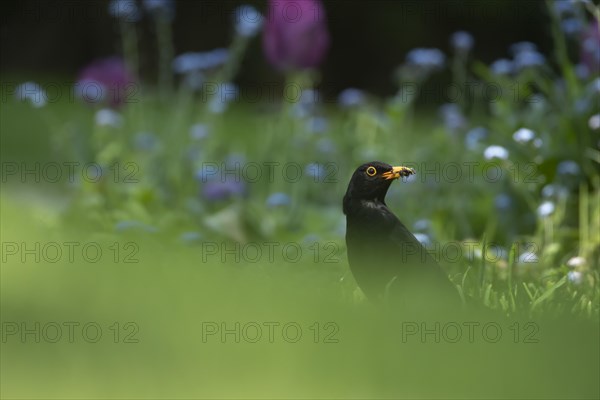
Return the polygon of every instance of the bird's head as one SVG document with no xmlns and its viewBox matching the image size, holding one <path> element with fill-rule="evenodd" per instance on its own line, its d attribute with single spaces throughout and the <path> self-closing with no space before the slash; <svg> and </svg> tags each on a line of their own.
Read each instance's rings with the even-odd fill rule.
<svg viewBox="0 0 600 400">
<path fill-rule="evenodd" d="M 359 166 L 354 173 L 350 181 L 345 198 L 356 200 L 378 200 L 383 202 L 386 194 L 392 181 L 401 177 L 409 176 L 415 173 L 414 169 L 403 166 L 397 166 L 395 167 L 385 163 L 377 161 L 373 161 Z"/>
</svg>

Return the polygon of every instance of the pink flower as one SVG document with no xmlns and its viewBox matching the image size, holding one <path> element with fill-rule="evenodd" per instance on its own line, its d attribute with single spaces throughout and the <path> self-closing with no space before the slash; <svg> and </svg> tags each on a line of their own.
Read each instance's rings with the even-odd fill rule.
<svg viewBox="0 0 600 400">
<path fill-rule="evenodd" d="M 83 69 L 79 75 L 76 87 L 77 92 L 84 101 L 95 104 L 108 105 L 116 107 L 129 102 L 137 102 L 138 90 L 137 84 L 135 78 L 121 58 L 117 56 L 98 60 L 93 62 Z"/>
<path fill-rule="evenodd" d="M 268 15 L 264 28 L 263 37 L 263 50 L 268 61 L 276 68 L 284 71 L 317 67 L 323 59 L 329 47 L 330 41 L 326 21 L 324 8 L 320 0 L 270 0 Z"/>
</svg>

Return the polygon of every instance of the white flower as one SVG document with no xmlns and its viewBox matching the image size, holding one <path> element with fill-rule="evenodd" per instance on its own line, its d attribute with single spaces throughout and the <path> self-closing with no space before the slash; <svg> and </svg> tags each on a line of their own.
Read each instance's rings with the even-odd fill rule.
<svg viewBox="0 0 600 400">
<path fill-rule="evenodd" d="M 253 7 L 249 5 L 242 5 L 237 8 L 234 13 L 235 17 L 235 28 L 238 35 L 245 37 L 252 37 L 256 35 L 261 28 L 263 24 L 263 17 L 261 13 Z"/>
<path fill-rule="evenodd" d="M 417 240 L 425 247 L 427 247 L 431 246 L 431 241 L 430 237 L 426 234 L 422 233 L 415 233 L 414 235 Z"/>
<path fill-rule="evenodd" d="M 577 271 L 569 271 L 567 275 L 568 279 L 571 283 L 577 284 L 581 284 L 583 280 L 583 275 L 581 272 Z"/>
<path fill-rule="evenodd" d="M 508 159 L 509 153 L 507 149 L 501 146 L 497 145 L 492 145 L 487 147 L 484 151 L 484 158 L 488 160 L 496 159 L 500 159 L 504 160 Z"/>
<path fill-rule="evenodd" d="M 33 107 L 38 108 L 45 106 L 47 102 L 46 97 L 47 99 L 46 93 L 39 84 L 30 81 L 21 84 L 16 87 L 15 94 L 16 98 L 21 101 L 29 101 Z"/>
<path fill-rule="evenodd" d="M 551 201 L 545 201 L 538 207 L 537 212 L 540 217 L 547 217 L 551 215 L 555 210 L 555 206 L 553 202 Z"/>
<path fill-rule="evenodd" d="M 117 112 L 113 110 L 109 109 L 101 109 L 96 112 L 95 117 L 95 121 L 98 126 L 118 127 L 122 125 L 122 119 L 121 115 Z"/>
<path fill-rule="evenodd" d="M 513 138 L 516 142 L 521 143 L 527 143 L 534 139 L 535 137 L 535 132 L 527 128 L 521 128 L 513 134 Z"/>
<path fill-rule="evenodd" d="M 599 130 L 600 128 L 600 114 L 596 114 L 591 116 L 588 122 L 590 129 L 595 130 Z"/>
<path fill-rule="evenodd" d="M 575 256 L 577 257 L 573 257 L 567 261 L 567 266 L 571 268 L 575 268 L 584 266 L 586 263 L 586 259 L 580 256 Z"/>
<path fill-rule="evenodd" d="M 532 251 L 527 251 L 525 252 L 519 256 L 518 261 L 519 265 L 520 264 L 539 263 L 539 257 Z"/>
</svg>

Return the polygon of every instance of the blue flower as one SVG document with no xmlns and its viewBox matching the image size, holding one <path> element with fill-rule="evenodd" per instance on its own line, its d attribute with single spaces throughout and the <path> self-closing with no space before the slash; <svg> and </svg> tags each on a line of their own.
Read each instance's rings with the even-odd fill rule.
<svg viewBox="0 0 600 400">
<path fill-rule="evenodd" d="M 208 107 L 209 111 L 216 114 L 220 114 L 227 110 L 229 103 L 233 101 L 238 99 L 239 90 L 237 86 L 230 82 L 226 82 L 218 85 L 217 93 L 211 98 Z"/>
<path fill-rule="evenodd" d="M 511 208 L 513 203 L 513 199 L 512 198 L 509 194 L 505 193 L 500 193 L 495 197 L 494 202 L 495 207 L 499 210 L 507 210 Z"/>
<path fill-rule="evenodd" d="M 483 127 L 479 126 L 469 130 L 465 136 L 465 143 L 466 147 L 470 150 L 474 150 L 478 149 L 482 142 L 488 135 L 488 130 Z"/>
<path fill-rule="evenodd" d="M 133 0 L 111 0 L 108 7 L 109 14 L 116 18 L 121 19 L 127 22 L 138 22 L 141 18 L 141 13 L 135 1 Z"/>
<path fill-rule="evenodd" d="M 451 44 L 453 48 L 457 51 L 466 53 L 472 49 L 474 43 L 474 39 L 472 35 L 465 31 L 458 31 L 451 35 Z"/>
<path fill-rule="evenodd" d="M 315 181 L 320 181 L 324 178 L 325 174 L 325 167 L 322 165 L 318 163 L 311 163 L 306 165 L 305 170 L 305 174 L 309 177 L 313 179 Z"/>
<path fill-rule="evenodd" d="M 406 59 L 407 64 L 416 67 L 421 68 L 428 72 L 438 71 L 444 68 L 446 57 L 439 49 L 431 48 L 417 48 L 412 50 L 407 54 Z"/>
<path fill-rule="evenodd" d="M 590 73 L 589 69 L 586 65 L 582 63 L 579 63 L 575 65 L 575 72 L 578 78 L 583 81 L 587 79 L 590 75 Z"/>
<path fill-rule="evenodd" d="M 116 128 L 122 126 L 123 120 L 122 116 L 118 112 L 111 109 L 105 108 L 107 109 L 101 109 L 96 112 L 95 117 L 95 121 L 98 126 L 106 126 Z"/>
<path fill-rule="evenodd" d="M 155 134 L 148 132 L 137 132 L 133 139 L 133 144 L 137 150 L 151 151 L 158 148 L 159 141 Z"/>
<path fill-rule="evenodd" d="M 197 124 L 194 124 L 190 129 L 190 137 L 194 140 L 201 140 L 209 136 L 209 129 L 208 125 L 200 123 Z"/>
<path fill-rule="evenodd" d="M 534 43 L 527 41 L 522 41 L 512 44 L 509 48 L 509 50 L 512 55 L 515 56 L 520 53 L 525 52 L 537 52 L 537 47 Z"/>
<path fill-rule="evenodd" d="M 212 69 L 223 65 L 229 58 L 229 51 L 224 48 L 218 48 L 213 50 L 204 52 L 187 52 L 175 57 L 172 63 L 172 67 L 175 73 L 182 74 L 186 74 L 194 71 Z"/>
<path fill-rule="evenodd" d="M 33 107 L 38 108 L 45 106 L 47 102 L 46 97 L 47 99 L 46 93 L 38 83 L 32 82 L 26 82 L 17 86 L 15 92 L 15 97 L 20 101 L 29 101 Z"/>
<path fill-rule="evenodd" d="M 574 6 L 576 1 L 564 0 L 555 0 L 553 6 L 554 11 L 559 18 L 570 17 L 576 14 L 576 10 Z"/>
<path fill-rule="evenodd" d="M 245 37 L 253 37 L 259 32 L 263 24 L 263 17 L 261 13 L 253 7 L 249 5 L 242 5 L 237 8 L 234 13 L 235 19 L 235 29 L 238 35 Z"/>
<path fill-rule="evenodd" d="M 309 233 L 302 239 L 302 243 L 306 246 L 315 245 L 313 244 L 318 244 L 321 240 L 320 236 L 314 233 Z"/>
<path fill-rule="evenodd" d="M 571 175 L 578 176 L 581 171 L 580 167 L 579 166 L 576 161 L 571 160 L 567 160 L 559 163 L 557 167 L 557 171 L 559 175 Z"/>
<path fill-rule="evenodd" d="M 303 89 L 298 100 L 293 106 L 292 111 L 293 115 L 298 118 L 304 118 L 309 116 L 315 112 L 317 108 L 319 102 L 320 94 L 318 90 L 312 89 Z"/>
<path fill-rule="evenodd" d="M 328 138 L 322 138 L 318 140 L 316 145 L 317 149 L 320 153 L 327 154 L 331 154 L 336 152 L 336 143 L 332 140 Z"/>
<path fill-rule="evenodd" d="M 266 203 L 267 207 L 271 208 L 287 206 L 291 204 L 291 200 L 290 196 L 284 193 L 281 192 L 277 192 L 272 194 L 267 198 Z"/>
<path fill-rule="evenodd" d="M 225 159 L 225 163 L 227 167 L 227 168 L 232 169 L 236 168 L 239 169 L 241 165 L 242 164 L 246 162 L 246 157 L 243 153 L 239 153 L 235 152 L 234 153 L 230 153 Z"/>
<path fill-rule="evenodd" d="M 123 220 L 115 223 L 115 230 L 119 232 L 128 231 L 140 231 L 150 233 L 154 233 L 158 231 L 157 228 L 142 222 L 134 220 Z"/>
<path fill-rule="evenodd" d="M 417 231 L 428 231 L 431 227 L 431 221 L 427 219 L 419 219 L 421 220 L 417 220 L 413 225 L 413 228 Z"/>
<path fill-rule="evenodd" d="M 328 130 L 328 120 L 324 117 L 313 117 L 308 119 L 306 123 L 307 129 L 309 132 L 314 133 L 322 133 Z"/>
<path fill-rule="evenodd" d="M 156 150 L 159 146 L 160 141 L 155 134 L 148 132 L 138 132 L 134 137 L 134 146 L 137 150 L 146 151 L 151 151 Z"/>
<path fill-rule="evenodd" d="M 567 196 L 568 196 L 569 192 L 567 188 L 561 185 L 555 184 L 548 184 L 543 187 L 541 193 L 543 198 L 558 198 L 556 199 L 563 198 Z"/>
<path fill-rule="evenodd" d="M 225 179 L 219 180 L 212 180 L 202 185 L 202 196 L 209 201 L 220 201 L 229 199 L 235 197 L 240 197 L 246 195 L 246 187 L 245 183 L 236 179 L 225 176 Z"/>
<path fill-rule="evenodd" d="M 498 75 L 509 75 L 513 73 L 514 71 L 514 66 L 513 62 L 507 59 L 499 59 L 495 61 L 490 65 L 490 68 L 493 74 Z"/>
<path fill-rule="evenodd" d="M 365 100 L 365 95 L 363 91 L 359 89 L 353 88 L 347 88 L 340 93 L 338 97 L 338 102 L 342 108 L 350 108 L 360 106 L 364 104 L 366 99 Z"/>
<path fill-rule="evenodd" d="M 175 15 L 175 2 L 172 0 L 143 0 L 142 4 L 145 10 L 150 14 L 155 17 L 161 18 L 165 18 L 168 20 L 172 20 Z"/>
<path fill-rule="evenodd" d="M 563 20 L 562 20 L 560 24 L 563 31 L 566 35 L 575 37 L 580 34 L 583 30 L 584 26 L 580 19 L 576 18 L 568 18 Z"/>
<path fill-rule="evenodd" d="M 198 232 L 194 231 L 187 231 L 189 232 L 185 232 L 180 235 L 180 240 L 185 243 L 191 244 L 197 242 L 198 242 L 202 239 L 202 235 Z"/>
<path fill-rule="evenodd" d="M 466 124 L 465 118 L 462 113 L 460 108 L 457 104 L 453 103 L 448 103 L 440 106 L 440 112 L 445 125 L 447 129 L 451 131 L 455 131 L 463 128 Z"/>
<path fill-rule="evenodd" d="M 544 65 L 546 61 L 544 56 L 540 53 L 536 51 L 522 51 L 515 55 L 514 60 L 514 64 L 517 71 L 520 71 L 527 68 L 539 67 Z"/>
</svg>

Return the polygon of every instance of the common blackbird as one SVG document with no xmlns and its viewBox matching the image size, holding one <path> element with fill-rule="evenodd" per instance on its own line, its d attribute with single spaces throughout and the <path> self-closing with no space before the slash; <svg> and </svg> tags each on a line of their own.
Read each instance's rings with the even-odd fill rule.
<svg viewBox="0 0 600 400">
<path fill-rule="evenodd" d="M 385 196 L 393 180 L 415 174 L 414 169 L 402 166 L 394 167 L 382 162 L 375 161 L 361 165 L 356 169 L 349 183 L 348 188 L 343 200 L 343 209 L 347 222 L 346 237 L 347 251 L 350 268 L 357 283 L 366 296 L 372 300 L 392 299 L 407 302 L 429 300 L 432 295 L 446 295 L 456 299 L 459 295 L 445 273 L 434 259 L 415 237 L 390 210 L 385 202 Z"/>
</svg>

